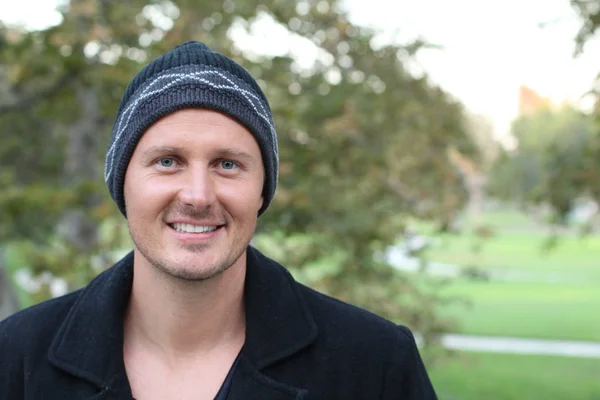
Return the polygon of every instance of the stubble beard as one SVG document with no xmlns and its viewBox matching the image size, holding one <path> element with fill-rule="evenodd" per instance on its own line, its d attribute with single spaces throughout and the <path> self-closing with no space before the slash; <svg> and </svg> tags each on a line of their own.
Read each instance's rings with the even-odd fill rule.
<svg viewBox="0 0 600 400">
<path fill-rule="evenodd" d="M 161 252 L 165 251 L 159 243 L 152 243 L 149 237 L 145 237 L 144 232 L 138 232 L 128 224 L 129 232 L 135 247 L 148 263 L 164 275 L 181 281 L 194 282 L 202 282 L 218 276 L 235 264 L 244 254 L 254 233 L 254 229 L 249 233 L 249 237 L 236 237 L 228 249 L 222 251 L 216 260 L 208 262 L 203 260 L 204 252 L 213 252 L 219 250 L 210 248 L 211 244 L 181 244 L 177 245 L 177 251 L 187 253 L 185 257 L 186 261 L 171 260 L 167 257 L 162 257 Z M 171 215 L 185 216 L 194 219 L 226 220 L 226 218 L 217 218 L 207 209 L 193 213 L 183 208 L 174 211 Z M 190 263 L 190 254 L 197 254 L 197 259 Z"/>
<path fill-rule="evenodd" d="M 162 250 L 151 250 L 140 244 L 132 233 L 130 233 L 135 247 L 144 258 L 155 268 L 160 272 L 172 278 L 179 280 L 190 282 L 199 282 L 208 280 L 221 274 L 235 264 L 244 253 L 248 245 L 228 249 L 231 251 L 221 256 L 214 265 L 207 265 L 202 259 L 204 251 L 210 251 L 209 246 L 205 245 L 190 245 L 180 246 L 180 250 L 189 253 L 196 253 L 198 256 L 198 262 L 191 265 L 188 261 L 184 264 L 162 258 L 156 252 Z"/>
</svg>

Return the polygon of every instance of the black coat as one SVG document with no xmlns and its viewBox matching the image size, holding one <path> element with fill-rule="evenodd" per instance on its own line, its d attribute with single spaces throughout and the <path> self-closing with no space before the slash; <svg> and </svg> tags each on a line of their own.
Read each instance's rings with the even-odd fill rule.
<svg viewBox="0 0 600 400">
<path fill-rule="evenodd" d="M 435 394 L 410 331 L 368 312 L 326 296 L 296 282 L 285 268 L 249 247 L 245 291 L 247 332 L 239 363 L 234 373 L 229 400 L 310 400 L 357 399 L 407 400 L 436 399 Z M 83 289 L 24 310 L 0 322 L 0 400 L 70 400 L 131 399 L 131 391 L 126 376 L 122 353 L 124 312 L 129 298 L 133 276 L 133 255 L 129 255 L 101 274 Z"/>
</svg>

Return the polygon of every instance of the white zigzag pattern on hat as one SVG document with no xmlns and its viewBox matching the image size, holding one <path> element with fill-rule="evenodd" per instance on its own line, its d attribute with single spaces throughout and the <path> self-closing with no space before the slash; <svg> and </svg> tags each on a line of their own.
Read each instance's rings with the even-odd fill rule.
<svg viewBox="0 0 600 400">
<path fill-rule="evenodd" d="M 123 110 L 116 127 L 117 134 L 107 153 L 105 164 L 105 173 L 104 178 L 107 183 L 111 175 L 114 166 L 115 148 L 126 128 L 135 110 L 141 102 L 149 97 L 163 92 L 179 83 L 187 80 L 198 81 L 217 89 L 222 89 L 234 91 L 242 95 L 248 102 L 256 112 L 267 124 L 271 131 L 272 144 L 276 157 L 278 156 L 278 149 L 276 132 L 265 109 L 264 102 L 254 92 L 242 88 L 218 70 L 206 70 L 204 71 L 189 73 L 175 73 L 160 75 L 150 82 L 133 102 Z M 202 75 L 208 75 L 210 74 L 217 75 L 230 84 L 217 84 L 199 77 Z M 157 83 L 163 80 L 173 78 L 177 78 L 159 89 L 150 91 Z M 277 181 L 278 172 L 275 168 L 275 181 Z M 257 105 L 262 110 L 257 109 Z M 122 122 L 126 119 L 125 123 Z"/>
</svg>

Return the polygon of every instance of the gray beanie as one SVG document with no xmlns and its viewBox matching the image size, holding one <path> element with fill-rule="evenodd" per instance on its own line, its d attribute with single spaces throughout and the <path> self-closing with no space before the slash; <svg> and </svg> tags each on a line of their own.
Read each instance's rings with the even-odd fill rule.
<svg viewBox="0 0 600 400">
<path fill-rule="evenodd" d="M 244 126 L 252 133 L 259 146 L 265 171 L 265 179 L 263 189 L 263 204 L 257 215 L 261 215 L 268 207 L 275 193 L 278 177 L 278 144 L 270 107 L 264 94 L 252 76 L 241 66 L 225 56 L 211 50 L 205 44 L 198 42 L 186 42 L 149 63 L 136 75 L 127 88 L 120 103 L 106 157 L 105 172 L 105 181 L 112 197 L 122 213 L 126 216 L 125 204 L 123 191 L 125 174 L 133 152 L 142 135 L 150 126 L 161 118 L 175 111 L 186 108 L 202 108 L 218 111 L 231 117 Z"/>
</svg>

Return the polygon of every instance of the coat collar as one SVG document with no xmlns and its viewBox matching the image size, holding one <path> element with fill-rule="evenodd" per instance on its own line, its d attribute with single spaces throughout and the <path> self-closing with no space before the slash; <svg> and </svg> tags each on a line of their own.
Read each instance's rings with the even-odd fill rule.
<svg viewBox="0 0 600 400">
<path fill-rule="evenodd" d="M 246 328 L 246 340 L 242 354 L 254 363 L 257 369 L 262 369 L 299 351 L 314 341 L 317 335 L 317 327 L 298 290 L 298 285 L 286 269 L 265 256 L 250 246 L 247 253 L 247 270 L 245 286 Z"/>
<path fill-rule="evenodd" d="M 125 374 L 122 351 L 125 310 L 129 300 L 133 278 L 133 253 L 130 253 L 112 267 L 98 276 L 81 292 L 57 333 L 50 348 L 49 357 L 51 363 L 69 373 L 105 389 L 119 384 L 112 381 L 116 376 Z M 241 361 L 233 381 L 243 381 L 243 385 L 233 385 L 231 398 L 243 398 L 234 396 L 236 388 L 265 384 L 260 379 L 256 380 L 257 372 L 299 351 L 314 341 L 317 335 L 317 327 L 297 288 L 295 281 L 283 267 L 264 256 L 256 249 L 249 247 L 247 253 L 247 268 L 245 286 L 246 328 L 246 340 L 241 355 Z M 296 398 L 298 393 L 285 397 L 285 391 L 280 388 L 272 388 L 278 395 L 263 398 L 285 399 Z"/>
</svg>

